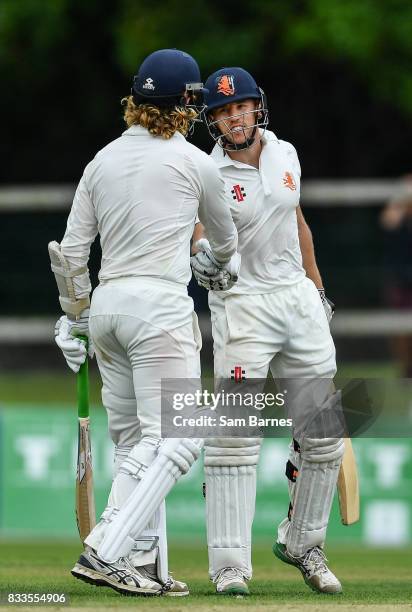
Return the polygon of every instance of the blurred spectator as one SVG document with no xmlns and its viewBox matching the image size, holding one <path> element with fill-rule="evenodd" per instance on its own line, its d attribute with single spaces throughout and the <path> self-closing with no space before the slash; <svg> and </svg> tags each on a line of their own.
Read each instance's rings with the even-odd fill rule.
<svg viewBox="0 0 412 612">
<path fill-rule="evenodd" d="M 386 271 L 385 288 L 385 302 L 391 308 L 412 311 L 412 175 L 406 175 L 399 191 L 388 203 L 382 212 L 380 219 L 381 225 L 385 232 L 385 267 Z M 402 375 L 412 379 L 412 335 L 403 334 L 393 338 L 393 351 L 403 370 Z"/>
</svg>

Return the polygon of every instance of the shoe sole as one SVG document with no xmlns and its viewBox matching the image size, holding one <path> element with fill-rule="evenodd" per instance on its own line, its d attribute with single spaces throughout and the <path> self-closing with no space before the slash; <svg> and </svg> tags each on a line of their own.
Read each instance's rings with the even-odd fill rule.
<svg viewBox="0 0 412 612">
<path fill-rule="evenodd" d="M 120 586 L 117 582 L 105 576 L 88 568 L 76 564 L 71 571 L 71 573 L 75 578 L 98 587 L 102 586 L 111 588 L 123 595 L 130 596 L 144 596 L 148 597 L 153 596 L 161 596 L 161 590 L 157 591 L 150 589 L 138 588 L 125 585 Z"/>
<path fill-rule="evenodd" d="M 315 592 L 324 595 L 338 595 L 342 594 L 342 591 L 336 592 L 331 592 L 323 591 L 317 588 L 311 583 L 309 581 L 306 576 L 304 572 L 297 563 L 296 563 L 286 555 L 284 553 L 278 542 L 275 542 L 272 548 L 274 555 L 283 562 L 288 564 L 294 567 L 299 570 L 305 582 L 310 589 Z"/>
<path fill-rule="evenodd" d="M 164 591 L 163 596 L 170 597 L 181 597 L 188 596 L 190 593 L 188 589 L 187 591 L 177 592 L 165 592 Z"/>
<path fill-rule="evenodd" d="M 223 595 L 236 596 L 238 595 L 247 596 L 250 594 L 248 588 L 246 587 L 236 586 L 232 586 L 234 587 L 229 587 L 224 590 L 215 592 L 219 595 Z"/>
</svg>

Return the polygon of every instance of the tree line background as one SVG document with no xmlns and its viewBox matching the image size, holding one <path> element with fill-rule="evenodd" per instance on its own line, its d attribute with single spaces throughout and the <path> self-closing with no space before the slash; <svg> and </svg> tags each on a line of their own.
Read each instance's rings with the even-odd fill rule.
<svg viewBox="0 0 412 612">
<path fill-rule="evenodd" d="M 198 60 L 204 81 L 212 71 L 224 66 L 240 65 L 252 72 L 268 96 L 271 128 L 279 137 L 296 145 L 302 166 L 302 178 L 396 177 L 411 171 L 410 134 L 412 123 L 412 3 L 407 0 L 236 0 L 170 0 L 166 2 L 134 0 L 0 0 L 0 105 L 2 120 L 0 144 L 0 184 L 78 182 L 84 167 L 97 151 L 124 130 L 120 100 L 129 93 L 133 76 L 144 57 L 156 49 L 175 47 L 188 51 Z M 341 308 L 383 306 L 384 236 L 379 226 L 377 209 L 342 208 L 326 209 L 304 208 L 315 237 L 318 259 L 328 292 Z M 50 239 L 60 240 L 65 229 L 66 213 L 15 213 L 0 214 L 0 256 L 9 275 L 0 292 L 0 314 L 41 314 L 58 312 L 56 289 L 49 268 L 46 245 Z M 208 152 L 212 145 L 204 127 L 196 130 L 193 142 Z M 206 309 L 206 293 L 193 288 L 196 303 Z M 92 254 L 92 269 L 95 280 L 99 257 L 98 247 Z M 18 243 L 18 257 L 10 257 Z M 28 262 L 36 273 L 28 276 Z"/>
<path fill-rule="evenodd" d="M 397 176 L 410 170 L 409 140 L 407 136 L 412 126 L 412 3 L 406 0 L 256 0 L 249 2 L 238 0 L 202 0 L 157 2 L 143 0 L 2 0 L 0 7 L 0 100 L 2 121 L 0 179 L 2 183 L 76 180 L 96 150 L 118 135 L 123 128 L 120 98 L 130 91 L 131 78 L 146 55 L 158 48 L 177 47 L 190 52 L 199 62 L 204 80 L 214 70 L 223 66 L 240 65 L 251 71 L 268 95 L 272 130 L 282 138 L 295 144 L 301 159 L 304 177 L 334 177 Z M 199 129 L 194 142 L 207 150 L 211 147 L 204 131 Z"/>
</svg>

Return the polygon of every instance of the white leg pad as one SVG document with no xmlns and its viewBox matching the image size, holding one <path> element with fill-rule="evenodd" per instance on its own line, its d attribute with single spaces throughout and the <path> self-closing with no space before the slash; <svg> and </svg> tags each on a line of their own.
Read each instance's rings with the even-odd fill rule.
<svg viewBox="0 0 412 612">
<path fill-rule="evenodd" d="M 166 582 L 168 578 L 168 552 L 167 537 L 166 514 L 166 508 L 165 501 L 163 501 L 146 527 L 135 541 L 133 548 L 129 556 L 130 560 L 135 567 L 153 563 L 157 564 L 157 574 L 162 582 Z"/>
<path fill-rule="evenodd" d="M 166 439 L 160 447 L 158 455 L 151 465 L 145 472 L 138 485 L 122 506 L 107 528 L 104 537 L 97 550 L 99 557 L 108 562 L 113 562 L 122 557 L 128 557 L 136 542 L 169 492 L 180 477 L 187 472 L 199 456 L 203 443 L 201 439 L 186 439 Z"/>
<path fill-rule="evenodd" d="M 291 512 L 293 505 L 295 496 L 296 478 L 301 468 L 301 455 L 295 442 L 296 441 L 292 441 L 289 446 L 289 459 L 286 465 L 286 472 L 290 503 L 289 505 L 288 516 L 278 525 L 278 536 L 277 540 L 283 544 L 286 545 L 288 533 L 289 533 Z M 291 472 L 288 477 L 288 471 Z"/>
<path fill-rule="evenodd" d="M 257 465 L 259 457 L 261 442 L 261 438 L 210 438 L 205 441 L 205 456 L 204 460 L 205 466 L 230 466 L 253 465 Z"/>
<path fill-rule="evenodd" d="M 205 441 L 205 463 L 207 530 L 209 561 L 209 573 L 212 581 L 220 570 L 226 567 L 236 567 L 242 571 L 246 579 L 250 579 L 252 575 L 251 554 L 251 531 L 255 508 L 256 484 L 256 465 L 258 461 L 261 439 L 222 438 Z"/>
<path fill-rule="evenodd" d="M 113 476 L 114 479 L 119 472 L 120 467 L 123 462 L 127 457 L 132 450 L 134 446 L 116 446 L 114 452 Z"/>
<path fill-rule="evenodd" d="M 157 563 L 158 576 L 164 583 L 168 578 L 168 552 L 165 502 L 162 502 L 151 521 L 149 522 L 140 539 L 136 541 L 129 558 L 133 565 L 137 567 L 148 564 Z M 121 447 L 117 446 L 115 449 L 114 476 L 118 473 L 121 465 L 133 447 Z"/>
<path fill-rule="evenodd" d="M 315 439 L 306 438 L 301 442 L 300 458 L 295 486 L 290 487 L 292 508 L 290 520 L 286 519 L 279 526 L 278 535 L 279 541 L 285 543 L 289 553 L 295 556 L 302 556 L 309 549 L 315 546 L 323 546 L 341 462 L 344 450 L 344 440 L 335 438 Z"/>
<path fill-rule="evenodd" d="M 104 537 L 108 527 L 117 515 L 121 507 L 135 489 L 142 476 L 155 459 L 159 442 L 153 439 L 144 439 L 137 444 L 126 455 L 126 449 L 116 449 L 115 454 L 115 470 L 117 473 L 114 478 L 109 496 L 108 503 L 98 523 L 86 539 L 84 543 L 95 549 L 99 547 Z M 149 563 L 154 562 L 153 560 L 148 560 L 144 563 Z M 152 553 L 150 559 L 154 558 Z"/>
</svg>

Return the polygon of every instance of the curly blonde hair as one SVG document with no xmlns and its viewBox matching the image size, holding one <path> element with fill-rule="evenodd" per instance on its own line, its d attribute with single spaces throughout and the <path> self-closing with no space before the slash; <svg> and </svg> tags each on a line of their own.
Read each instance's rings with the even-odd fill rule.
<svg viewBox="0 0 412 612">
<path fill-rule="evenodd" d="M 129 95 L 120 101 L 124 107 L 124 119 L 128 127 L 135 125 L 139 125 L 145 128 L 154 136 L 160 136 L 165 139 L 170 139 L 176 131 L 186 136 L 190 128 L 191 123 L 198 115 L 195 110 L 183 107 L 161 108 L 147 104 L 142 104 L 136 105 L 133 100 L 133 96 Z"/>
</svg>

